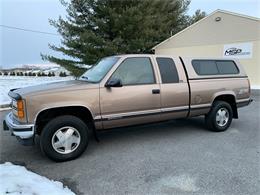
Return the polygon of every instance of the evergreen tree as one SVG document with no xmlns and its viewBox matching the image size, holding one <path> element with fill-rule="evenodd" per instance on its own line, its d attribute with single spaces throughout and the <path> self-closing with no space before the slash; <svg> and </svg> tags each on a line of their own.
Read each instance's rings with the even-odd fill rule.
<svg viewBox="0 0 260 195">
<path fill-rule="evenodd" d="M 192 24 L 200 20 L 206 16 L 206 12 L 199 10 L 197 10 L 193 16 L 188 18 L 188 20 L 187 24 L 191 25 Z"/>
<path fill-rule="evenodd" d="M 77 77 L 86 70 L 79 66 L 85 64 L 92 65 L 101 57 L 118 54 L 129 53 L 150 53 L 152 47 L 169 37 L 170 35 L 178 32 L 200 18 L 202 12 L 198 12 L 196 17 L 191 17 L 186 14 L 190 0 L 100 0 L 73 0 L 69 3 L 62 0 L 60 1 L 66 8 L 68 14 L 66 18 L 61 17 L 57 20 L 50 20 L 51 25 L 57 28 L 62 37 L 62 46 L 49 45 L 51 49 L 62 53 L 70 57 L 66 59 L 48 55 L 42 55 L 42 59 L 59 64 L 64 67 Z"/>
</svg>

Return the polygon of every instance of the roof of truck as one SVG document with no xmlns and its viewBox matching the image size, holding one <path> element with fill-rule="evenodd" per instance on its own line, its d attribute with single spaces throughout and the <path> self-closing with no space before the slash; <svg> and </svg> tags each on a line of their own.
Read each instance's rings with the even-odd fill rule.
<svg viewBox="0 0 260 195">
<path fill-rule="evenodd" d="M 230 58 L 216 57 L 185 57 L 173 55 L 168 55 L 150 54 L 123 54 L 119 55 L 115 55 L 115 57 L 125 57 L 123 58 L 130 57 L 163 57 L 172 58 L 177 66 L 177 64 L 181 64 L 183 63 L 187 71 L 190 80 L 191 79 L 199 79 L 216 77 L 223 77 L 223 75 L 198 75 L 195 71 L 193 67 L 192 62 L 194 60 L 209 60 L 234 61 L 236 65 L 239 70 L 240 71 L 236 74 L 225 75 L 225 77 L 244 77 L 247 75 L 246 74 L 243 67 L 240 63 L 239 60 Z"/>
<path fill-rule="evenodd" d="M 152 57 L 162 57 L 177 58 L 181 57 L 183 59 L 195 59 L 212 60 L 235 60 L 231 58 L 217 57 L 201 57 L 195 56 L 197 57 L 187 56 L 170 55 L 162 54 L 120 54 L 118 55 L 113 55 L 113 57 L 149 57 L 147 56 Z M 112 57 L 111 55 L 110 57 Z"/>
</svg>

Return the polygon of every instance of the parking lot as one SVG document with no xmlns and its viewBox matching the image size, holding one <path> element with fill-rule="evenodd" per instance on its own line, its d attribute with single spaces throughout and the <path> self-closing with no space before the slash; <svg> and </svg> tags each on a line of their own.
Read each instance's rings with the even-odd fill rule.
<svg viewBox="0 0 260 195">
<path fill-rule="evenodd" d="M 8 132 L 3 132 L 2 122 L 0 128 L 0 138 L 1 162 L 11 162 L 22 165 L 39 174 L 55 180 L 61 181 L 77 194 L 176 194 L 226 194 L 230 195 L 260 194 L 260 121 L 260 96 L 253 96 L 254 101 L 250 106 L 239 109 L 239 120 L 234 120 L 229 131 L 218 133 L 211 132 L 205 129 L 203 117 L 169 121 L 164 123 L 117 129 L 99 135 L 101 141 L 97 143 L 92 139 L 86 152 L 78 159 L 63 163 L 56 163 L 49 160 L 40 153 L 39 147 L 21 146 L 15 138 L 10 136 Z M 8 111 L 1 111 L 0 120 L 2 121 Z"/>
</svg>

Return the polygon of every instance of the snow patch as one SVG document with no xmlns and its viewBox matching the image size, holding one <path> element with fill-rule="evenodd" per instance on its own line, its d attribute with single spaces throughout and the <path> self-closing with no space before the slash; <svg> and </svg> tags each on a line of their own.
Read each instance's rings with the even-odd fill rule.
<svg viewBox="0 0 260 195">
<path fill-rule="evenodd" d="M 251 89 L 254 89 L 259 90 L 260 89 L 260 85 L 253 85 L 252 84 Z"/>
<path fill-rule="evenodd" d="M 71 190 L 66 187 L 64 187 L 62 183 L 57 181 L 50 180 L 47 178 L 39 175 L 35 173 L 29 171 L 25 168 L 22 166 L 14 165 L 11 163 L 7 162 L 3 164 L 0 164 L 0 194 L 15 194 L 38 195 L 46 195 L 50 194 L 55 195 L 76 195 Z"/>
<path fill-rule="evenodd" d="M 164 187 L 173 188 L 181 191 L 188 192 L 195 192 L 199 190 L 199 189 L 196 185 L 196 179 L 189 177 L 191 176 L 185 175 L 182 175 L 178 176 L 173 176 L 165 178 L 162 178 L 160 181 L 160 185 Z"/>
</svg>

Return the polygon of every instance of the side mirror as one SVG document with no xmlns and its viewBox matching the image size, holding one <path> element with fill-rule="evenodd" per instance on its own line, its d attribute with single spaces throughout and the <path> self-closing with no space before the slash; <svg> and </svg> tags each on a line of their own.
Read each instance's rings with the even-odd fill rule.
<svg viewBox="0 0 260 195">
<path fill-rule="evenodd" d="M 119 79 L 113 78 L 109 80 L 108 80 L 105 85 L 105 87 L 109 87 L 107 88 L 114 87 L 122 87 L 123 86 L 121 80 Z"/>
</svg>

